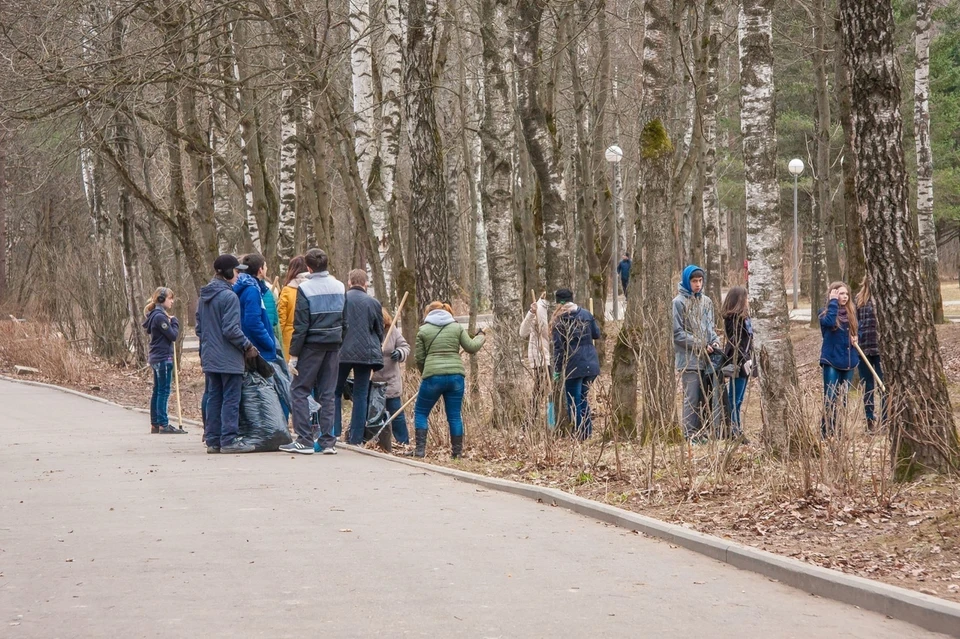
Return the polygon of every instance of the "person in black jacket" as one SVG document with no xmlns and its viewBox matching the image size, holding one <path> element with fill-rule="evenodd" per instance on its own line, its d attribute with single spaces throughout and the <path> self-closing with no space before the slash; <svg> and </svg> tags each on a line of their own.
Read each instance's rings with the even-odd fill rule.
<svg viewBox="0 0 960 639">
<path fill-rule="evenodd" d="M 179 332 L 178 319 L 170 314 L 174 301 L 174 292 L 166 287 L 158 287 L 144 310 L 145 320 L 142 325 L 150 338 L 148 362 L 154 372 L 154 386 L 150 403 L 151 433 L 172 434 L 182 434 L 187 432 L 183 429 L 169 425 L 167 409 L 171 387 L 171 378 L 173 370 L 174 348 Z"/>
<path fill-rule="evenodd" d="M 729 378 L 727 389 L 727 408 L 730 412 L 731 426 L 730 436 L 746 443 L 741 424 L 741 409 L 747 385 L 753 366 L 753 332 L 749 312 L 748 294 L 746 288 L 735 285 L 728 293 L 721 306 L 721 317 L 723 318 L 726 343 L 724 362 L 733 369 L 733 373 Z"/>
<path fill-rule="evenodd" d="M 244 453 L 253 451 L 254 447 L 239 437 L 239 414 L 242 380 L 246 360 L 256 359 L 259 354 L 256 348 L 244 335 L 241 328 L 240 303 L 232 288 L 238 277 L 238 271 L 247 270 L 232 254 L 218 256 L 214 263 L 215 277 L 201 289 L 196 318 L 196 333 L 200 343 L 200 359 L 206 382 L 204 438 L 208 453 Z"/>
<path fill-rule="evenodd" d="M 354 377 L 352 396 L 353 404 L 348 443 L 359 446 L 363 441 L 363 434 L 367 419 L 369 392 L 372 373 L 383 368 L 382 344 L 384 336 L 382 307 L 379 301 L 367 294 L 367 275 L 363 269 L 354 269 L 348 275 L 348 289 L 346 293 L 346 320 L 351 329 L 342 342 L 339 355 L 339 371 L 335 393 L 335 415 L 334 432 L 338 438 L 341 432 L 342 416 L 341 404 L 343 391 L 347 379 L 352 370 Z"/>
<path fill-rule="evenodd" d="M 861 358 L 858 365 L 858 373 L 861 382 L 864 386 L 863 401 L 868 431 L 873 432 L 877 431 L 878 422 L 875 408 L 876 404 L 877 386 L 875 378 L 867 366 L 867 361 L 872 366 L 878 378 L 882 381 L 883 377 L 880 354 L 877 318 L 868 281 L 865 278 L 856 297 L 858 342 L 866 358 Z M 885 399 L 881 396 L 881 421 L 886 419 L 886 406 Z"/>
<path fill-rule="evenodd" d="M 554 379 L 563 383 L 568 413 L 574 422 L 574 435 L 580 439 L 586 439 L 592 435 L 592 422 L 588 399 L 589 388 L 600 372 L 598 354 L 593 342 L 601 336 L 599 328 L 592 314 L 573 303 L 573 295 L 569 289 L 558 289 L 555 295 L 556 302 L 560 305 L 554 314 L 552 324 Z"/>
<path fill-rule="evenodd" d="M 290 367 L 295 376 L 291 385 L 292 419 L 297 440 L 290 444 L 280 446 L 281 451 L 302 454 L 336 454 L 334 427 L 335 390 L 338 372 L 340 346 L 348 329 L 346 318 L 346 301 L 344 285 L 328 273 L 328 257 L 322 250 L 316 248 L 308 250 L 304 257 L 310 276 L 298 285 L 294 313 L 293 332 L 290 344 Z M 312 393 L 320 405 L 319 420 L 315 430 L 311 422 L 309 398 Z"/>
</svg>

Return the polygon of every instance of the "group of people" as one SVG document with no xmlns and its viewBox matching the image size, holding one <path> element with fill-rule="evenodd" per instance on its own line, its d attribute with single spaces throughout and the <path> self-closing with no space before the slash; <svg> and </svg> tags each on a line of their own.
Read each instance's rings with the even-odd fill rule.
<svg viewBox="0 0 960 639">
<path fill-rule="evenodd" d="M 267 265 L 262 255 L 222 255 L 213 263 L 214 277 L 201 290 L 195 322 L 205 378 L 204 439 L 208 453 L 240 453 L 254 450 L 238 433 L 242 375 L 260 358 L 292 378 L 288 396 L 280 392 L 284 418 L 292 417 L 294 440 L 279 449 L 300 454 L 336 454 L 341 431 L 341 397 L 352 373 L 352 412 L 346 441 L 357 446 L 364 441 L 371 383 L 383 383 L 393 439 L 400 445 L 409 445 L 409 434 L 402 406 L 402 365 L 412 350 L 400 331 L 390 329 L 394 319 L 367 290 L 367 272 L 358 268 L 349 272 L 346 286 L 329 273 L 327 254 L 316 248 L 291 260 L 278 297 L 266 282 Z M 696 443 L 715 436 L 744 440 L 741 411 L 748 380 L 756 372 L 747 289 L 739 285 L 730 289 L 720 305 L 725 345 L 717 334 L 713 302 L 704 292 L 705 272 L 698 265 L 685 267 L 672 307 L 675 362 L 682 386 L 682 425 L 685 438 Z M 562 393 L 574 436 L 583 440 L 593 434 L 588 394 L 601 369 L 594 341 L 600 338 L 600 329 L 592 313 L 576 304 L 569 288 L 555 291 L 556 310 L 550 315 L 547 299 L 534 300 L 520 326 L 520 336 L 528 339 L 528 357 L 534 372 L 534 404 L 539 407 L 550 396 L 551 380 Z M 819 313 L 823 342 L 820 359 L 824 383 L 823 437 L 837 434 L 837 413 L 857 368 L 865 385 L 864 402 L 869 429 L 876 429 L 875 382 L 881 375 L 875 314 L 866 283 L 854 303 L 848 286 L 839 281 L 830 286 L 826 305 Z M 460 352 L 477 353 L 485 342 L 482 328 L 472 337 L 456 320 L 449 305 L 438 300 L 427 305 L 413 353 L 422 379 L 415 403 L 415 456 L 425 456 L 429 414 L 442 398 L 450 431 L 452 457 L 462 456 L 464 427 L 461 413 L 466 379 Z M 154 372 L 151 418 L 151 433 L 184 433 L 170 424 L 167 410 L 179 323 L 171 312 L 175 298 L 172 289 L 159 287 L 147 305 L 143 327 L 150 336 L 149 362 Z M 862 362 L 856 349 L 859 344 L 867 358 Z M 311 398 L 320 408 L 311 410 Z"/>
</svg>

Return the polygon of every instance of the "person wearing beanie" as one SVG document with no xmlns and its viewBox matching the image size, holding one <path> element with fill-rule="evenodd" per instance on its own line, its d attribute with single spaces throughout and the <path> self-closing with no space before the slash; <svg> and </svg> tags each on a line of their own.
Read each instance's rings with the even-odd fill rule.
<svg viewBox="0 0 960 639">
<path fill-rule="evenodd" d="M 680 372 L 683 392 L 682 418 L 684 434 L 687 439 L 699 443 L 709 435 L 706 428 L 709 424 L 717 428 L 722 425 L 716 422 L 723 418 L 718 405 L 712 408 L 710 399 L 713 389 L 712 363 L 710 357 L 713 352 L 720 350 L 720 340 L 714 329 L 715 322 L 714 307 L 710 298 L 703 293 L 705 275 L 703 269 L 691 264 L 684 268 L 678 290 L 678 294 L 673 301 L 673 336 L 676 370 Z"/>
<path fill-rule="evenodd" d="M 556 290 L 555 297 L 558 307 L 553 316 L 552 329 L 554 379 L 563 384 L 568 413 L 574 425 L 573 435 L 582 440 L 591 436 L 593 428 L 588 399 L 589 388 L 600 372 L 599 358 L 593 341 L 602 337 L 593 314 L 573 303 L 573 294 L 568 288 Z"/>
<path fill-rule="evenodd" d="M 254 447 L 239 437 L 239 414 L 242 380 L 246 360 L 256 359 L 260 352 L 242 332 L 240 302 L 233 288 L 241 272 L 247 270 L 234 255 L 225 254 L 218 257 L 213 264 L 215 274 L 209 283 L 201 288 L 196 316 L 196 332 L 200 345 L 200 358 L 206 384 L 204 407 L 204 439 L 208 453 L 245 453 L 254 451 Z"/>
</svg>

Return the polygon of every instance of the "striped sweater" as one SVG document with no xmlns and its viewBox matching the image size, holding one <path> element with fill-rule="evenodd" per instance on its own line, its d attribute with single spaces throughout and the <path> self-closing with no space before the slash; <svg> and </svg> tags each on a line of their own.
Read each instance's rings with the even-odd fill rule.
<svg viewBox="0 0 960 639">
<path fill-rule="evenodd" d="M 293 332 L 290 344 L 290 355 L 298 357 L 305 346 L 313 346 L 325 350 L 338 350 L 347 331 L 345 286 L 327 271 L 313 273 L 298 286 L 294 315 Z"/>
</svg>

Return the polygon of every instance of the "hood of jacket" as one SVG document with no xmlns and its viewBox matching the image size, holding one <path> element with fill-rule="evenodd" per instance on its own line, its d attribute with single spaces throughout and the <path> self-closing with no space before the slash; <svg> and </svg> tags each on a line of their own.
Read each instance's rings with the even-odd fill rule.
<svg viewBox="0 0 960 639">
<path fill-rule="evenodd" d="M 303 272 L 294 277 L 294 279 L 289 282 L 286 287 L 298 288 L 301 283 L 307 280 L 310 276 L 310 272 Z"/>
<path fill-rule="evenodd" d="M 239 296 L 247 288 L 252 287 L 256 289 L 258 294 L 262 295 L 262 291 L 259 280 L 250 275 L 245 273 L 241 273 L 238 278 L 237 282 L 232 287 L 234 292 Z"/>
<path fill-rule="evenodd" d="M 161 306 L 157 306 L 147 315 L 142 325 L 148 334 L 151 330 L 151 327 L 156 318 L 160 316 L 163 318 L 168 318 L 168 316 Z"/>
<path fill-rule="evenodd" d="M 224 291 L 228 291 L 232 290 L 231 285 L 227 282 L 219 277 L 215 277 L 207 284 L 201 288 L 199 298 L 202 303 L 208 303 L 216 296 Z"/>
<path fill-rule="evenodd" d="M 429 312 L 425 319 L 425 323 L 426 323 L 441 327 L 455 322 L 456 321 L 450 313 L 442 309 L 436 309 Z"/>
<path fill-rule="evenodd" d="M 690 278 L 693 273 L 698 270 L 703 271 L 703 269 L 694 264 L 690 264 L 683 270 L 681 280 L 678 289 L 681 294 L 685 294 L 687 296 L 701 297 L 703 289 L 701 287 L 701 292 L 694 294 L 691 289 Z"/>
</svg>

